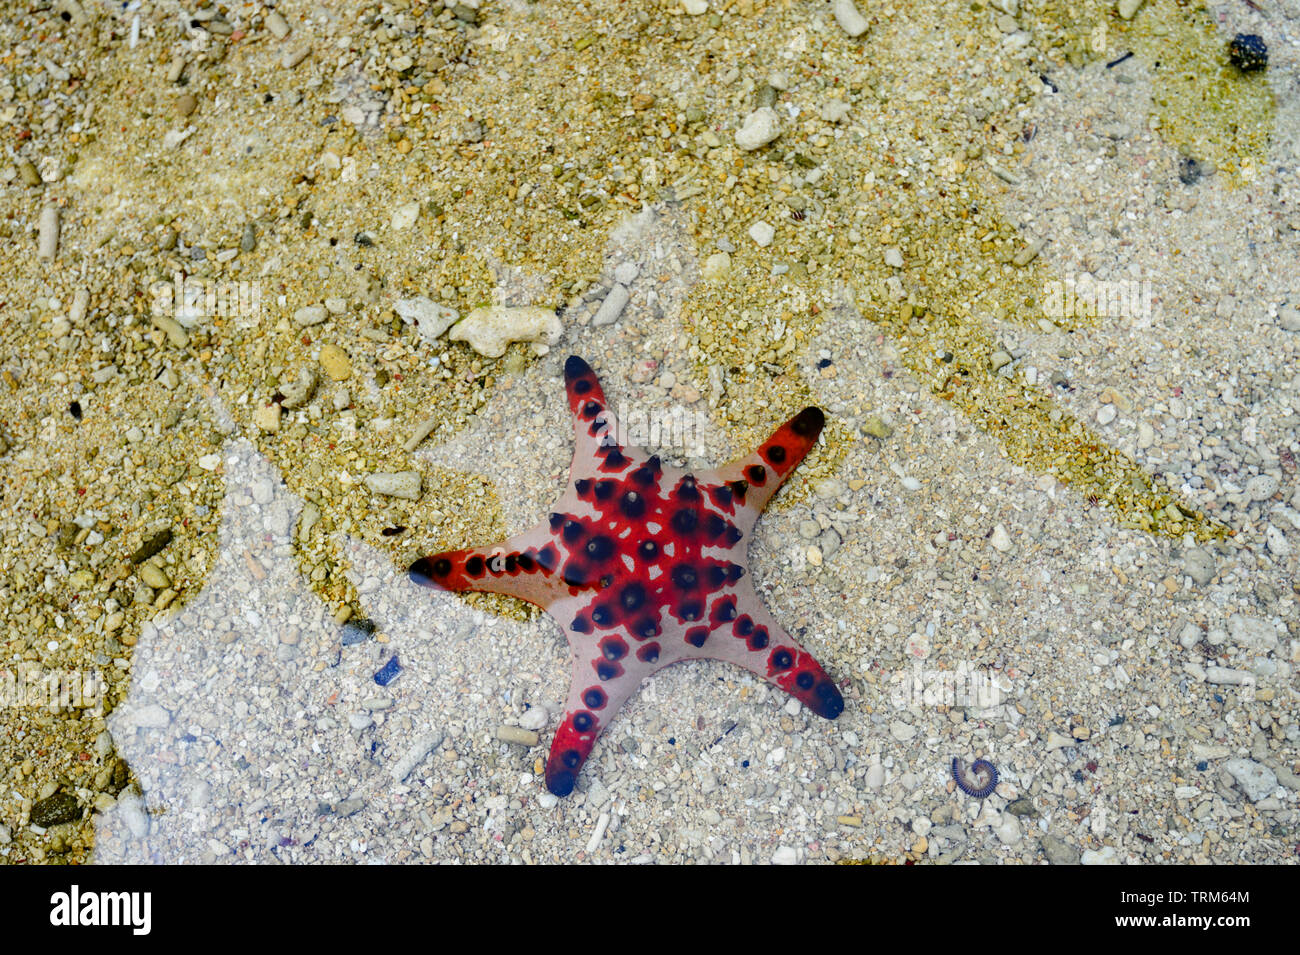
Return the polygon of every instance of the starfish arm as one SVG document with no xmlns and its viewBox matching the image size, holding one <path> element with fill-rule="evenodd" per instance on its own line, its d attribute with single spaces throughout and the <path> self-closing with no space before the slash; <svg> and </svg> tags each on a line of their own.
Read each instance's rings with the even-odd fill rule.
<svg viewBox="0 0 1300 955">
<path fill-rule="evenodd" d="M 755 518 L 774 494 L 816 443 L 824 425 L 824 414 L 818 407 L 809 406 L 785 422 L 753 453 L 722 466 L 700 479 L 727 485 L 739 499 L 744 509 Z"/>
<path fill-rule="evenodd" d="M 545 608 L 560 597 L 571 593 L 571 588 L 562 582 L 557 571 L 561 558 L 546 525 L 540 525 L 500 543 L 488 546 L 447 551 L 420 558 L 410 565 L 409 574 L 412 581 L 423 586 L 455 592 L 477 591 L 498 593 L 519 598 Z"/>
<path fill-rule="evenodd" d="M 593 749 L 595 742 L 647 675 L 659 667 L 628 655 L 628 646 L 615 634 L 617 650 L 609 650 L 608 638 L 600 643 L 607 649 L 570 644 L 574 647 L 571 681 L 563 719 L 555 735 L 545 769 L 547 789 L 557 796 L 566 796 L 572 791 L 579 771 Z M 612 652 L 618 659 L 609 659 Z"/>
<path fill-rule="evenodd" d="M 842 694 L 814 657 L 768 612 L 751 587 L 743 583 L 737 589 L 739 609 L 745 612 L 714 626 L 701 655 L 730 662 L 745 668 L 795 697 L 817 715 L 834 721 L 844 709 Z"/>
<path fill-rule="evenodd" d="M 626 451 L 617 441 L 619 431 L 616 417 L 610 409 L 599 380 L 587 362 L 577 356 L 570 356 L 566 361 L 564 373 L 568 403 L 573 418 L 575 434 L 575 446 L 571 470 L 572 474 L 595 473 L 616 473 L 624 470 L 629 461 Z"/>
</svg>

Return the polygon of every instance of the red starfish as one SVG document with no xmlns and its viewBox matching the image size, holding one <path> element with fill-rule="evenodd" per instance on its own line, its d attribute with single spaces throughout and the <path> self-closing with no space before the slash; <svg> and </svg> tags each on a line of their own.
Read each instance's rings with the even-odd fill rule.
<svg viewBox="0 0 1300 955">
<path fill-rule="evenodd" d="M 426 586 L 453 591 L 486 591 L 510 595 L 543 607 L 564 630 L 572 652 L 572 676 L 565 717 L 555 736 L 546 768 L 547 787 L 558 797 L 569 794 L 596 740 L 641 681 L 663 667 L 684 659 L 707 658 L 733 661 L 787 691 L 820 716 L 833 720 L 844 710 L 841 693 L 813 657 L 788 634 L 766 609 L 746 575 L 747 538 L 768 500 L 816 442 L 825 421 L 820 408 L 808 407 L 789 420 L 752 454 L 713 470 L 694 474 L 662 465 L 658 457 L 615 441 L 617 430 L 597 376 L 585 361 L 572 355 L 565 364 L 566 389 L 577 436 L 568 485 L 549 520 L 496 545 L 444 552 L 419 559 L 409 567 L 412 580 Z"/>
</svg>

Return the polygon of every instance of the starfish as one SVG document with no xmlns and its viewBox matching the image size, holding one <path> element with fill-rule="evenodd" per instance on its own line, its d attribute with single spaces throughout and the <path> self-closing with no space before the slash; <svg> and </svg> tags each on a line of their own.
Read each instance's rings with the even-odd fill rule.
<svg viewBox="0 0 1300 955">
<path fill-rule="evenodd" d="M 754 453 L 712 470 L 692 473 L 666 465 L 642 449 L 617 443 L 617 426 L 597 377 L 585 360 L 571 355 L 563 370 L 576 436 L 568 484 L 549 519 L 496 545 L 437 553 L 414 561 L 409 570 L 413 582 L 441 590 L 494 592 L 519 598 L 543 608 L 563 629 L 572 653 L 572 675 L 564 718 L 555 735 L 546 767 L 546 787 L 557 796 L 568 796 L 598 737 L 642 681 L 665 666 L 687 659 L 721 659 L 740 665 L 791 694 L 820 716 L 834 720 L 843 710 L 842 694 L 810 653 L 791 637 L 764 606 L 747 575 L 747 540 L 767 502 L 816 442 L 825 421 L 821 409 L 809 406 L 784 423 Z"/>
</svg>

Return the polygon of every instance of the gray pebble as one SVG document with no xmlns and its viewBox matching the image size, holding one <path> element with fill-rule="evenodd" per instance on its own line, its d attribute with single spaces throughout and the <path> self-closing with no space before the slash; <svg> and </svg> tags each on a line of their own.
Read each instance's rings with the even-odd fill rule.
<svg viewBox="0 0 1300 955">
<path fill-rule="evenodd" d="M 1183 566 L 1186 573 L 1200 586 L 1205 586 L 1213 578 L 1216 568 L 1214 559 L 1208 552 L 1201 548 L 1189 548 L 1183 556 Z"/>
<path fill-rule="evenodd" d="M 1233 613 L 1229 619 L 1228 626 L 1229 637 L 1234 644 L 1254 650 L 1263 652 L 1275 649 L 1278 642 L 1276 631 L 1271 623 L 1239 613 Z"/>
<path fill-rule="evenodd" d="M 1288 304 L 1279 308 L 1278 313 L 1278 321 L 1280 325 L 1284 330 L 1292 332 L 1300 332 L 1300 309 L 1292 305 Z"/>
<path fill-rule="evenodd" d="M 616 322 L 629 301 L 629 292 L 623 284 L 615 284 L 605 297 L 592 320 L 592 326 L 599 327 L 609 325 Z"/>
<path fill-rule="evenodd" d="M 1053 865 L 1078 865 L 1080 858 L 1079 851 L 1053 835 L 1045 834 L 1040 841 L 1041 846 L 1049 862 Z"/>
<path fill-rule="evenodd" d="M 636 279 L 639 273 L 639 266 L 634 262 L 626 261 L 619 264 L 614 271 L 614 279 L 620 284 L 626 286 Z"/>
<path fill-rule="evenodd" d="M 1264 474 L 1253 477 L 1247 481 L 1244 492 L 1252 501 L 1261 501 L 1268 500 L 1277 492 L 1279 485 L 1279 480 L 1271 475 Z"/>
<path fill-rule="evenodd" d="M 395 762 L 391 768 L 390 772 L 395 781 L 400 783 L 438 746 L 443 742 L 443 732 L 435 730 L 417 738 L 400 759 Z"/>
<path fill-rule="evenodd" d="M 245 225 L 240 243 L 240 247 L 243 252 L 251 252 L 255 250 L 257 246 L 257 237 L 255 225 L 250 222 Z"/>
<path fill-rule="evenodd" d="M 1278 783 L 1276 774 L 1269 768 L 1251 759 L 1237 758 L 1226 762 L 1223 767 L 1233 778 L 1252 803 L 1257 802 L 1271 795 Z"/>
</svg>

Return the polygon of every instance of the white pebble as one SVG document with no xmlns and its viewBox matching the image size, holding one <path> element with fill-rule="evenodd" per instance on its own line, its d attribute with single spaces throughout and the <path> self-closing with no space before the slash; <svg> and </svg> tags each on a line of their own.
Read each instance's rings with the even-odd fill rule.
<svg viewBox="0 0 1300 955">
<path fill-rule="evenodd" d="M 53 203 L 49 203 L 42 210 L 39 221 L 38 242 L 38 257 L 43 260 L 51 261 L 56 257 L 58 247 L 60 226 L 60 216 L 59 207 Z"/>
<path fill-rule="evenodd" d="M 391 775 L 396 782 L 402 782 L 429 753 L 442 742 L 443 734 L 439 731 L 434 731 L 418 737 L 404 754 L 391 768 Z"/>
<path fill-rule="evenodd" d="M 788 846 L 780 846 L 773 854 L 770 862 L 774 865 L 794 865 L 798 864 L 798 854 L 796 849 Z"/>
<path fill-rule="evenodd" d="M 307 327 L 322 323 L 326 320 L 328 313 L 324 306 L 318 305 L 305 306 L 296 310 L 293 316 L 294 321 L 298 326 Z"/>
<path fill-rule="evenodd" d="M 437 341 L 443 333 L 459 319 L 459 311 L 435 302 L 425 296 L 399 300 L 394 303 L 393 309 L 406 323 L 415 325 L 419 336 L 424 340 L 431 343 Z"/>
<path fill-rule="evenodd" d="M 893 268 L 902 268 L 905 264 L 900 250 L 896 247 L 890 247 L 885 251 L 884 256 L 885 263 Z"/>
<path fill-rule="evenodd" d="M 1001 822 L 994 830 L 1000 842 L 1006 845 L 1017 845 L 1021 840 L 1022 836 L 1020 826 L 1016 817 L 1010 813 L 1004 813 Z"/>
<path fill-rule="evenodd" d="M 634 262 L 626 261 L 619 264 L 615 269 L 613 274 L 616 281 L 622 285 L 627 285 L 636 279 L 639 273 L 639 266 Z"/>
<path fill-rule="evenodd" d="M 762 107 L 745 117 L 741 129 L 737 131 L 735 138 L 737 146 L 743 150 L 752 151 L 760 148 L 776 139 L 780 134 L 780 120 L 774 109 L 770 107 Z"/>
<path fill-rule="evenodd" d="M 597 821 L 597 823 L 585 848 L 586 853 L 589 855 L 595 852 L 603 838 L 610 821 L 610 815 L 607 813 L 601 813 Z"/>
<path fill-rule="evenodd" d="M 709 6 L 708 0 L 680 0 L 683 10 L 689 15 L 694 16 L 698 16 L 708 12 Z"/>
<path fill-rule="evenodd" d="M 491 358 L 501 357 L 511 342 L 531 342 L 542 347 L 557 344 L 563 332 L 563 326 L 553 310 L 534 306 L 517 307 L 497 306 L 486 306 L 475 309 L 452 328 L 449 336 L 451 340 L 468 342 L 473 349 L 481 355 Z"/>
<path fill-rule="evenodd" d="M 873 763 L 867 770 L 865 778 L 865 782 L 868 788 L 874 790 L 881 788 L 885 780 L 885 768 L 879 763 Z"/>
<path fill-rule="evenodd" d="M 1116 410 L 1114 406 L 1110 404 L 1106 404 L 1101 407 L 1097 414 L 1097 420 L 1100 425 L 1107 425 L 1116 419 Z"/>
<path fill-rule="evenodd" d="M 758 221 L 753 224 L 748 231 L 748 233 L 755 243 L 760 247 L 767 247 L 772 244 L 775 230 L 771 225 L 763 221 Z"/>
<path fill-rule="evenodd" d="M 419 217 L 420 205 L 417 200 L 403 205 L 394 210 L 391 221 L 392 228 L 397 231 L 402 231 L 411 227 Z"/>
<path fill-rule="evenodd" d="M 613 324 L 619 317 L 629 301 L 629 292 L 623 284 L 615 284 L 606 295 L 592 320 L 592 325 L 598 327 Z"/>
<path fill-rule="evenodd" d="M 278 11 L 272 10 L 268 15 L 266 21 L 268 27 L 272 34 L 278 39 L 283 39 L 290 33 L 290 29 L 289 25 L 285 19 Z"/>
<path fill-rule="evenodd" d="M 997 524 L 989 538 L 991 546 L 1001 552 L 1006 552 L 1010 550 L 1013 545 L 1008 532 L 1003 524 Z"/>
<path fill-rule="evenodd" d="M 707 281 L 718 281 L 726 277 L 730 270 L 731 260 L 728 253 L 720 251 L 709 255 L 701 269 L 701 276 Z"/>
<path fill-rule="evenodd" d="M 849 36 L 855 38 L 863 34 L 869 28 L 869 23 L 858 10 L 853 0 L 836 0 L 833 4 L 833 14 L 838 24 Z"/>
</svg>

